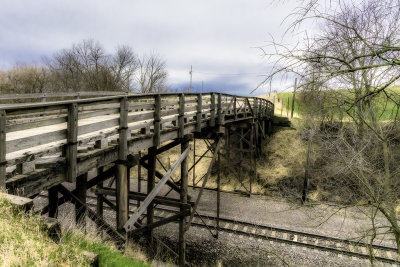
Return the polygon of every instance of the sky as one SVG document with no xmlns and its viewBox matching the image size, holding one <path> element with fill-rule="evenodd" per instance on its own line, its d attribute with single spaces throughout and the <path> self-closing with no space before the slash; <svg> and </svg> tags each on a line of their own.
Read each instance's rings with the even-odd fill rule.
<svg viewBox="0 0 400 267">
<path fill-rule="evenodd" d="M 215 91 L 247 95 L 262 82 L 264 76 L 270 69 L 271 64 L 258 48 L 271 40 L 271 35 L 278 38 L 285 30 L 285 26 L 281 24 L 283 20 L 292 10 L 295 1 L 284 1 L 278 4 L 269 0 L 204 0 L 200 1 L 184 0 L 133 0 L 127 1 L 43 0 L 26 1 L 14 0 L 0 0 L 0 68 L 7 69 L 18 63 L 39 64 L 44 56 L 50 56 L 63 48 L 67 48 L 85 39 L 92 39 L 99 42 L 110 54 L 118 45 L 130 45 L 138 55 L 156 52 L 166 61 L 169 75 L 168 83 L 172 89 L 188 88 L 190 79 L 189 72 L 192 64 L 193 70 L 193 89 L 198 92 L 202 91 Z M 273 90 L 283 91 L 288 84 L 274 84 Z M 268 87 L 258 89 L 256 95 L 268 92 Z"/>
</svg>

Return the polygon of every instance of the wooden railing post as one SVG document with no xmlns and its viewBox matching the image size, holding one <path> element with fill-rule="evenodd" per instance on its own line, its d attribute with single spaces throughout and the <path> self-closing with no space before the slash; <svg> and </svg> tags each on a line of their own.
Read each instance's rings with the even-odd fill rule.
<svg viewBox="0 0 400 267">
<path fill-rule="evenodd" d="M 234 106 L 233 104 L 234 112 L 234 119 L 237 120 L 237 99 L 235 95 L 234 97 Z"/>
<path fill-rule="evenodd" d="M 215 93 L 211 93 L 211 97 L 210 110 L 210 126 L 213 127 L 215 126 Z"/>
<path fill-rule="evenodd" d="M 78 124 L 78 107 L 77 103 L 71 103 L 68 107 L 67 135 L 66 158 L 66 181 L 71 182 L 75 182 L 77 174 L 77 146 Z"/>
<path fill-rule="evenodd" d="M 248 99 L 244 98 L 244 117 L 247 118 L 247 100 Z"/>
<path fill-rule="evenodd" d="M 258 99 L 256 96 L 255 98 L 253 98 L 254 103 L 253 104 L 254 108 L 253 109 L 254 115 L 257 119 L 259 117 L 258 114 L 259 116 L 258 111 Z"/>
<path fill-rule="evenodd" d="M 128 146 L 127 142 L 128 136 L 128 113 L 129 109 L 127 96 L 120 99 L 120 119 L 119 136 L 118 159 L 116 169 L 116 191 L 117 213 L 117 230 L 121 232 L 123 231 L 123 227 L 128 219 L 128 213 L 129 209 L 128 204 L 128 181 L 126 161 L 128 153 Z"/>
<path fill-rule="evenodd" d="M 0 110 L 0 189 L 5 189 L 6 181 L 6 113 L 4 110 Z"/>
<path fill-rule="evenodd" d="M 178 136 L 179 138 L 183 138 L 184 136 L 184 124 L 185 106 L 185 98 L 183 93 L 181 93 L 179 97 L 179 107 L 178 124 L 179 129 L 178 132 Z"/>
<path fill-rule="evenodd" d="M 159 94 L 158 93 L 155 97 L 155 101 L 154 120 L 154 133 L 153 142 L 154 146 L 156 146 L 160 145 L 160 132 L 161 128 L 160 124 L 161 116 L 161 95 Z"/>
<path fill-rule="evenodd" d="M 202 95 L 201 93 L 197 95 L 197 105 L 196 122 L 197 120 L 196 128 L 196 132 L 201 132 L 201 128 L 202 112 Z"/>
<path fill-rule="evenodd" d="M 218 126 L 221 125 L 223 120 L 222 119 L 222 98 L 221 93 L 218 93 L 217 111 L 217 124 Z"/>
</svg>

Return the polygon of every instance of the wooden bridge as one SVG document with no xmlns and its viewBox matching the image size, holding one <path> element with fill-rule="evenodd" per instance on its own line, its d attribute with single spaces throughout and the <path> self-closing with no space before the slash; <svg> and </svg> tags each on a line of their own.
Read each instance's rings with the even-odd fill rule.
<svg viewBox="0 0 400 267">
<path fill-rule="evenodd" d="M 42 214 L 48 213 L 49 217 L 57 217 L 58 206 L 68 201 L 75 203 L 77 222 L 83 222 L 86 215 L 111 236 L 121 242 L 136 234 L 147 233 L 151 244 L 154 238 L 152 233 L 154 228 L 171 222 L 179 221 L 179 266 L 185 266 L 185 234 L 193 218 L 214 163 L 219 161 L 221 147 L 224 146 L 229 161 L 231 148 L 238 153 L 249 153 L 254 163 L 254 175 L 256 175 L 254 158 L 270 130 L 274 107 L 272 103 L 264 99 L 253 97 L 246 97 L 212 92 L 203 94 L 195 93 L 133 94 L 116 95 L 101 93 L 102 97 L 44 102 L 48 99 L 56 99 L 62 97 L 79 98 L 86 94 L 26 95 L 20 98 L 39 98 L 42 102 L 0 105 L 0 187 L 6 188 L 9 193 L 33 198 L 43 191 L 48 191 L 48 205 L 41 210 Z M 188 166 L 188 155 L 191 149 L 190 142 L 197 138 L 214 141 L 208 143 L 208 150 L 213 153 L 211 163 L 206 174 L 202 179 L 197 199 L 193 201 L 187 193 L 188 185 L 188 170 L 192 170 L 204 155 L 196 157 L 192 167 Z M 179 158 L 165 174 L 156 169 L 157 155 L 178 145 L 182 146 Z M 131 175 L 130 168 L 136 165 L 148 169 L 146 192 L 134 191 L 130 188 Z M 179 214 L 160 220 L 154 220 L 154 203 L 180 208 Z M 116 211 L 116 228 L 103 219 L 103 203 L 113 207 Z M 97 200 L 97 210 L 93 211 L 86 204 L 87 189 L 96 186 Z M 157 195 L 165 184 L 180 195 L 179 199 Z M 141 203 L 130 218 L 129 217 L 129 199 L 133 199 Z M 179 183 L 171 180 L 171 176 L 180 165 L 181 177 Z M 243 185 L 247 192 L 251 194 L 251 179 L 249 186 Z M 115 197 L 116 204 L 110 203 L 109 196 Z M 3 95 L 0 100 L 7 101 L 7 96 Z M 105 180 L 110 180 L 107 186 L 103 185 Z M 192 186 L 196 187 L 197 182 L 193 180 Z M 160 179 L 158 183 L 154 182 L 156 177 Z M 217 194 L 221 191 L 218 183 Z M 94 97 L 90 93 L 85 97 Z M 219 196 L 217 206 L 219 213 Z"/>
</svg>

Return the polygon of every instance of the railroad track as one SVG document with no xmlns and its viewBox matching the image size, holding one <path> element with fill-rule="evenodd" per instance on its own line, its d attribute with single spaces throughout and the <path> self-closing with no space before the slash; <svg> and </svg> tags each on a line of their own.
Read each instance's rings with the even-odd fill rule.
<svg viewBox="0 0 400 267">
<path fill-rule="evenodd" d="M 332 237 L 305 232 L 259 224 L 250 223 L 245 221 L 229 219 L 219 217 L 220 224 L 219 231 L 226 232 L 230 235 L 237 235 L 246 236 L 252 239 L 263 241 L 264 240 L 283 243 L 305 247 L 364 259 L 369 259 L 369 249 L 366 243 Z M 373 245 L 375 260 L 396 265 L 400 265 L 400 258 L 396 248 L 379 245 Z M 216 225 L 217 217 L 203 214 L 196 214 L 191 224 L 193 226 L 212 229 L 216 229 Z M 157 206 L 155 210 L 155 218 L 164 218 L 177 213 L 177 209 L 166 208 Z M 89 195 L 86 198 L 94 200 L 97 198 Z M 95 207 L 96 205 L 88 202 L 88 206 Z M 42 197 L 48 197 L 45 195 L 39 195 Z M 130 210 L 131 215 L 134 211 Z M 132 206 L 136 205 L 131 203 Z"/>
</svg>

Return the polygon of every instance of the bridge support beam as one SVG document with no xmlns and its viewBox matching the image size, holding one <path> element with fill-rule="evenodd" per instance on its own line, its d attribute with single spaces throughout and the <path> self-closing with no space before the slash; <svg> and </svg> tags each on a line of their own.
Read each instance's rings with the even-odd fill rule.
<svg viewBox="0 0 400 267">
<path fill-rule="evenodd" d="M 52 218 L 57 218 L 58 214 L 58 192 L 56 188 L 57 187 L 53 187 L 48 189 L 48 216 Z"/>
<path fill-rule="evenodd" d="M 117 229 L 119 232 L 123 232 L 124 228 L 123 227 L 128 219 L 128 183 L 127 166 L 124 164 L 117 164 L 116 169 L 116 193 L 117 215 Z"/>
<path fill-rule="evenodd" d="M 186 238 L 185 234 L 186 230 L 186 216 L 182 216 L 179 221 L 179 266 L 184 267 L 186 260 Z M 188 162 L 189 160 L 187 156 L 181 163 L 181 173 L 180 198 L 180 202 L 187 205 L 188 200 L 187 196 L 188 184 Z M 181 155 L 189 146 L 189 139 L 184 139 L 181 145 Z M 184 215 L 185 209 L 183 206 L 180 209 L 180 213 Z"/>
<path fill-rule="evenodd" d="M 152 191 L 155 186 L 156 161 L 157 149 L 156 145 L 148 149 L 148 166 L 147 171 L 148 169 L 147 186 L 147 194 L 148 194 Z M 153 223 L 154 221 L 154 204 L 155 203 L 151 202 L 148 207 L 147 210 L 147 224 L 149 225 Z M 150 227 L 148 231 L 148 238 L 151 248 L 153 244 L 153 229 Z"/>
<path fill-rule="evenodd" d="M 82 205 L 82 203 L 86 203 L 87 186 L 88 174 L 89 173 L 85 173 L 77 177 L 76 182 L 76 197 L 80 200 L 76 202 L 75 203 L 75 217 L 76 223 L 81 225 L 85 228 L 86 207 L 85 205 Z"/>
</svg>

